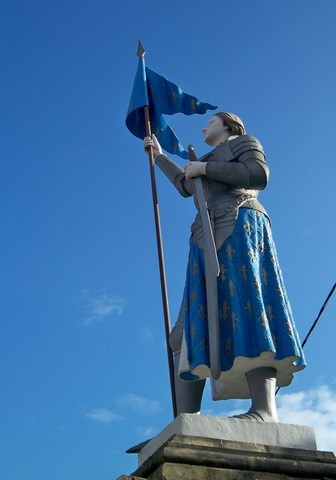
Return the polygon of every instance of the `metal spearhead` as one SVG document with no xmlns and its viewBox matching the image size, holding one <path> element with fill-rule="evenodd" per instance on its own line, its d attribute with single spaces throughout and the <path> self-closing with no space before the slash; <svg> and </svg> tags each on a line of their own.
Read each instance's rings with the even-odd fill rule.
<svg viewBox="0 0 336 480">
<path fill-rule="evenodd" d="M 137 56 L 141 58 L 145 55 L 145 50 L 140 40 L 138 41 Z"/>
</svg>

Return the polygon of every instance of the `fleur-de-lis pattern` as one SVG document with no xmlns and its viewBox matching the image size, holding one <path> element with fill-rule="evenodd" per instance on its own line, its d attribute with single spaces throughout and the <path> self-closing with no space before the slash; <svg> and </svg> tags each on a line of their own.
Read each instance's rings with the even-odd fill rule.
<svg viewBox="0 0 336 480">
<path fill-rule="evenodd" d="M 239 213 L 234 232 L 225 242 L 218 252 L 220 271 L 217 283 L 218 289 L 218 309 L 220 329 L 221 363 L 221 372 L 227 372 L 234 367 L 234 362 L 237 357 L 245 357 L 248 363 L 250 359 L 263 358 L 264 352 L 271 352 L 276 363 L 288 358 L 293 358 L 293 372 L 302 369 L 305 363 L 303 354 L 284 285 L 268 220 L 265 215 L 251 209 L 241 208 Z M 190 369 L 181 373 L 181 377 L 186 380 L 196 380 L 200 378 L 195 371 L 204 365 L 209 372 L 209 354 L 204 262 L 204 253 L 191 238 L 189 264 L 183 301 L 185 306 L 183 315 L 184 319 L 184 331 L 187 348 L 187 355 Z"/>
<path fill-rule="evenodd" d="M 220 279 L 224 282 L 226 280 L 226 276 L 227 270 L 223 264 L 221 264 L 220 267 Z"/>
</svg>

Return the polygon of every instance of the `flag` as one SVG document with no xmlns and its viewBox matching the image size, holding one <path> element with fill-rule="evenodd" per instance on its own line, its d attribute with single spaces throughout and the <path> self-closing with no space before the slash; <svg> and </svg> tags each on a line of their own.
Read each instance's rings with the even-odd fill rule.
<svg viewBox="0 0 336 480">
<path fill-rule="evenodd" d="M 148 106 L 149 110 L 152 133 L 157 137 L 163 149 L 170 153 L 178 155 L 183 158 L 188 159 L 189 155 L 180 142 L 164 118 L 163 114 L 171 115 L 177 113 L 182 113 L 186 115 L 191 115 L 196 113 L 203 114 L 209 109 L 213 110 L 218 107 L 202 102 L 195 97 L 183 92 L 181 88 L 145 66 L 143 54 L 139 59 L 139 62 L 135 78 L 130 102 L 126 119 L 126 125 L 132 134 L 139 138 L 143 139 L 146 135 L 146 128 L 144 110 L 143 106 Z"/>
</svg>

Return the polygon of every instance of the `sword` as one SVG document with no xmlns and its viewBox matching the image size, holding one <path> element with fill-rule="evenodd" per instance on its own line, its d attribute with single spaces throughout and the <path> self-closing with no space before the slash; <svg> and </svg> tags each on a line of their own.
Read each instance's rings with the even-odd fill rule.
<svg viewBox="0 0 336 480">
<path fill-rule="evenodd" d="M 204 194 L 203 185 L 201 177 L 195 177 L 193 180 L 195 194 L 194 195 L 199 207 L 200 214 L 203 227 L 203 231 L 205 240 L 206 249 L 208 253 L 209 263 L 212 273 L 218 278 L 220 271 L 215 242 L 208 211 L 207 209 L 207 205 Z M 188 149 L 189 153 L 189 161 L 198 161 L 193 146 L 189 145 Z"/>
<path fill-rule="evenodd" d="M 204 242 L 205 272 L 208 321 L 209 347 L 209 351 L 210 367 L 212 378 L 216 380 L 220 377 L 221 370 L 220 363 L 220 335 L 218 315 L 218 301 L 217 278 L 220 271 L 216 247 L 210 219 L 204 194 L 202 178 L 196 176 L 193 180 L 194 190 L 194 197 L 198 205 L 203 228 Z M 190 161 L 196 161 L 197 159 L 193 146 L 191 144 L 188 148 Z"/>
</svg>

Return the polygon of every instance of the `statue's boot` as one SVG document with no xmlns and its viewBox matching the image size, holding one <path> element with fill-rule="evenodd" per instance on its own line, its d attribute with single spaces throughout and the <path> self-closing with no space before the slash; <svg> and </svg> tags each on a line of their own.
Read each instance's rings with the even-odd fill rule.
<svg viewBox="0 0 336 480">
<path fill-rule="evenodd" d="M 246 374 L 252 404 L 250 410 L 243 414 L 235 416 L 235 418 L 246 419 L 257 421 L 272 422 L 278 422 L 278 419 L 275 400 L 276 376 L 276 369 L 269 367 L 261 367 L 248 371 Z"/>
<path fill-rule="evenodd" d="M 195 381 L 191 382 L 183 380 L 179 377 L 179 368 L 181 353 L 183 338 L 183 303 L 176 323 L 170 334 L 169 341 L 174 357 L 174 381 L 176 401 L 176 405 L 177 415 L 184 413 L 197 413 L 200 411 L 203 391 L 205 386 L 205 380 Z"/>
<path fill-rule="evenodd" d="M 195 381 L 191 382 L 182 380 L 181 379 L 178 374 L 181 351 L 179 350 L 178 352 L 174 352 L 174 375 L 175 389 L 176 399 L 177 415 L 184 413 L 197 413 L 200 411 L 203 392 L 205 385 L 205 380 Z"/>
</svg>

